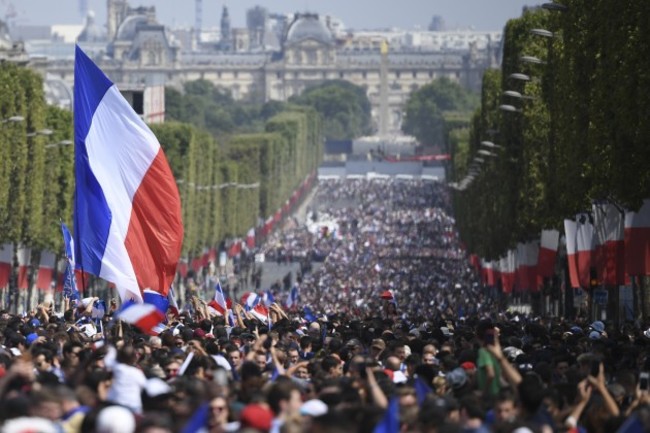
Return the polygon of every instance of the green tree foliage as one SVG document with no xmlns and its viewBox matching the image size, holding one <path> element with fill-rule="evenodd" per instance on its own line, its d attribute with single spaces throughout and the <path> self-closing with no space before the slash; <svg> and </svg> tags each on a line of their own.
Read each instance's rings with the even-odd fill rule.
<svg viewBox="0 0 650 433">
<path fill-rule="evenodd" d="M 566 0 L 567 11 L 562 13 L 536 9 L 527 10 L 520 18 L 508 22 L 505 29 L 502 71 L 500 78 L 490 71 L 484 77 L 481 107 L 472 126 L 469 154 L 463 159 L 460 152 L 454 163 L 458 181 L 477 154 L 481 140 L 490 140 L 489 130 L 499 130 L 493 141 L 502 146 L 497 158 L 489 159 L 481 166 L 480 173 L 467 189 L 456 193 L 455 203 L 461 234 L 471 250 L 491 259 L 501 256 L 518 242 L 538 237 L 542 228 L 562 228 L 562 220 L 590 208 L 592 201 L 606 199 L 632 210 L 638 209 L 643 199 L 650 198 L 650 173 L 646 168 L 650 155 L 648 123 L 644 116 L 650 106 L 650 61 L 643 48 L 650 48 L 647 35 L 650 30 L 650 3 L 628 0 L 620 2 L 577 0 Z M 545 28 L 555 33 L 553 38 L 540 37 L 529 32 L 535 28 Z M 503 94 L 507 90 L 514 90 L 531 98 L 522 101 Z M 534 56 L 544 60 L 543 64 L 522 63 L 521 56 Z M 514 105 L 522 110 L 514 113 L 499 110 L 500 103 Z M 526 82 L 510 79 L 514 72 L 528 74 L 532 79 Z"/>
<path fill-rule="evenodd" d="M 307 89 L 299 95 L 291 98 L 289 102 L 312 107 L 323 117 L 323 131 L 325 138 L 333 140 L 340 140 L 351 139 L 370 134 L 372 129 L 370 103 L 364 89 L 346 81 L 336 80 L 325 82 Z"/>
<path fill-rule="evenodd" d="M 307 175 L 314 172 L 322 158 L 322 121 L 315 109 L 278 103 L 270 103 L 256 107 L 234 104 L 229 95 L 215 89 L 209 82 L 187 83 L 184 95 L 168 88 L 168 107 L 172 117 L 189 118 L 194 124 L 171 121 L 151 126 L 165 152 L 180 192 L 185 235 L 183 254 L 189 256 L 201 254 L 205 248 L 214 246 L 226 237 L 241 237 L 262 219 L 272 215 L 287 202 L 294 190 Z M 0 167 L 0 242 L 22 243 L 33 248 L 61 251 L 62 244 L 59 219 L 71 224 L 74 184 L 74 148 L 71 143 L 73 132 L 72 113 L 45 104 L 42 80 L 34 71 L 3 62 L 0 66 Z M 259 123 L 259 133 L 215 137 L 215 132 L 221 134 L 247 122 Z M 20 115 L 23 121 L 11 122 L 7 118 Z M 45 128 L 54 131 L 45 136 Z"/>
<path fill-rule="evenodd" d="M 272 215 L 288 200 L 293 191 L 308 174 L 314 171 L 320 162 L 323 150 L 319 116 L 314 109 L 294 107 L 289 111 L 284 111 L 272 117 L 266 124 L 267 133 L 239 134 L 231 136 L 220 145 L 214 137 L 206 131 L 188 124 L 171 122 L 151 127 L 161 143 L 178 184 L 181 196 L 185 233 L 183 255 L 194 256 L 228 237 L 241 237 L 262 218 Z"/>
<path fill-rule="evenodd" d="M 235 102 L 229 92 L 216 88 L 209 80 L 198 80 L 185 83 L 182 93 L 177 89 L 166 87 L 165 92 L 166 115 L 169 120 L 188 123 L 207 130 L 216 136 L 229 135 L 239 131 L 244 132 L 263 131 L 263 120 L 262 105 L 245 102 Z"/>
<path fill-rule="evenodd" d="M 463 89 L 460 85 L 444 78 L 434 81 L 413 92 L 410 96 L 406 105 L 405 114 L 402 130 L 406 133 L 415 137 L 421 143 L 425 145 L 437 145 L 442 147 L 446 140 L 448 127 L 445 121 L 445 112 L 456 111 L 463 112 L 472 111 L 478 103 L 476 96 Z"/>
</svg>

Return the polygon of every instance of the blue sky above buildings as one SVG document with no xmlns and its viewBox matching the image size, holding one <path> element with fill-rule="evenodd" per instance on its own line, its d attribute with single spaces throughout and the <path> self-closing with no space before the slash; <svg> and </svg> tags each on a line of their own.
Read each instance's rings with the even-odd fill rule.
<svg viewBox="0 0 650 433">
<path fill-rule="evenodd" d="M 371 29 L 395 27 L 411 30 L 417 26 L 425 30 L 434 14 L 442 16 L 448 29 L 502 30 L 508 19 L 519 17 L 524 6 L 541 4 L 542 0 L 225 0 L 203 0 L 203 27 L 218 26 L 222 8 L 224 4 L 229 7 L 233 27 L 244 27 L 246 10 L 256 5 L 261 5 L 273 12 L 282 13 L 302 12 L 306 11 L 337 16 L 348 28 L 361 29 Z M 79 24 L 83 22 L 79 12 L 79 0 L 0 0 L 0 18 L 4 18 L 11 3 L 16 14 L 15 23 L 23 25 L 62 24 Z M 156 5 L 158 18 L 161 23 L 174 27 L 186 26 L 191 27 L 194 22 L 194 0 L 129 0 L 131 6 Z M 106 0 L 85 0 L 89 8 L 95 12 L 98 24 L 104 25 L 106 14 Z"/>
</svg>

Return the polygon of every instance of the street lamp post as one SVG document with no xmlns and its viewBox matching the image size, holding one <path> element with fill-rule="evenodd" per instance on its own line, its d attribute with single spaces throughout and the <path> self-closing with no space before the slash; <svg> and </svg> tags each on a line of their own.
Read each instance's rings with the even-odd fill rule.
<svg viewBox="0 0 650 433">
<path fill-rule="evenodd" d="M 56 143 L 45 144 L 44 148 L 53 148 L 57 147 L 66 146 L 74 144 L 73 141 L 69 140 L 63 140 Z"/>
<path fill-rule="evenodd" d="M 499 106 L 499 108 L 500 110 L 508 112 L 522 112 L 522 110 L 512 105 L 507 104 L 503 104 Z"/>
<path fill-rule="evenodd" d="M 531 34 L 547 38 L 552 38 L 555 36 L 554 33 L 548 30 L 539 28 L 535 28 L 530 30 Z"/>
<path fill-rule="evenodd" d="M 485 147 L 492 148 L 500 148 L 503 146 L 495 144 L 491 141 L 481 141 L 481 145 Z"/>
<path fill-rule="evenodd" d="M 46 128 L 47 129 L 43 129 L 26 133 L 26 136 L 29 137 L 44 136 L 48 136 L 52 135 L 54 131 Z"/>
<path fill-rule="evenodd" d="M 531 100 L 535 99 L 534 97 L 526 95 L 521 94 L 520 92 L 509 90 L 507 90 L 503 92 L 504 96 L 507 96 L 519 99 L 527 100 Z"/>
<path fill-rule="evenodd" d="M 1 120 L 0 123 L 4 124 L 7 123 L 16 123 L 24 121 L 24 117 L 22 116 L 12 116 Z"/>
<path fill-rule="evenodd" d="M 524 63 L 539 64 L 545 64 L 546 62 L 537 57 L 534 56 L 530 56 L 524 55 L 520 57 L 520 61 Z"/>
<path fill-rule="evenodd" d="M 509 78 L 512 79 L 520 81 L 527 81 L 525 82 L 531 81 L 531 77 L 529 75 L 521 73 L 513 73 L 509 75 Z"/>
</svg>

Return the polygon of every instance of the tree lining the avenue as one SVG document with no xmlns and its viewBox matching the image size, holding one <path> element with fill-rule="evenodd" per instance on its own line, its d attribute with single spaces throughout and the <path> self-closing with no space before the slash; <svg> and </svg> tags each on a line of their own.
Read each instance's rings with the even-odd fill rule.
<svg viewBox="0 0 650 433">
<path fill-rule="evenodd" d="M 239 133 L 216 137 L 212 131 L 188 123 L 170 122 L 151 126 L 163 148 L 178 184 L 181 196 L 185 238 L 182 253 L 187 256 L 200 253 L 206 248 L 213 247 L 225 239 L 245 236 L 248 230 L 281 209 L 304 180 L 315 171 L 323 155 L 322 122 L 320 115 L 311 107 L 273 104 L 263 110 L 268 119 L 261 118 L 261 131 L 254 133 Z M 71 112 L 46 104 L 41 76 L 29 69 L 5 62 L 0 65 L 0 81 L 3 90 L 0 94 L 0 181 L 0 245 L 8 242 L 24 245 L 36 250 L 62 251 L 62 241 L 59 221 L 71 224 L 74 181 L 73 121 Z"/>
<path fill-rule="evenodd" d="M 510 20 L 505 27 L 502 71 L 488 71 L 484 76 L 480 107 L 471 121 L 469 152 L 454 147 L 454 181 L 458 182 L 467 175 L 485 140 L 502 147 L 491 150 L 497 157 L 486 157 L 474 179 L 467 188 L 455 194 L 455 207 L 460 233 L 469 250 L 487 259 L 497 258 L 517 243 L 537 237 L 542 229 L 563 229 L 563 220 L 591 207 L 594 201 L 609 201 L 623 209 L 638 210 L 643 200 L 650 197 L 650 172 L 646 169 L 650 156 L 650 125 L 644 117 L 650 107 L 650 60 L 647 56 L 650 4 L 631 1 L 620 2 L 569 0 L 562 2 L 569 8 L 564 12 L 529 8 L 520 18 Z M 542 35 L 533 29 L 546 29 L 552 33 Z M 514 97 L 505 91 L 517 92 L 525 98 Z M 530 79 L 524 80 L 511 74 L 523 74 Z M 530 57 L 541 61 L 529 62 Z"/>
</svg>

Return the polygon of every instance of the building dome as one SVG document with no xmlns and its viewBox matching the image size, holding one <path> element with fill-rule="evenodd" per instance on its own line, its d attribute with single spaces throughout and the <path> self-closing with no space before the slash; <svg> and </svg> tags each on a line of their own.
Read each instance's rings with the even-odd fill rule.
<svg viewBox="0 0 650 433">
<path fill-rule="evenodd" d="M 319 18 L 317 14 L 297 14 L 295 19 L 290 25 L 287 33 L 286 42 L 289 43 L 296 43 L 308 39 L 312 39 L 327 44 L 331 44 L 333 41 L 333 37 L 332 33 L 327 27 Z"/>
<path fill-rule="evenodd" d="M 148 23 L 147 17 L 143 15 L 132 15 L 134 16 L 127 17 L 120 25 L 117 31 L 116 36 L 116 40 L 134 41 L 137 31 L 137 27 L 140 25 L 144 25 Z"/>
<path fill-rule="evenodd" d="M 78 42 L 96 42 L 105 40 L 105 35 L 101 28 L 96 24 L 95 19 L 95 15 L 93 11 L 89 11 L 87 15 L 86 24 L 84 28 L 78 38 Z"/>
</svg>

